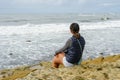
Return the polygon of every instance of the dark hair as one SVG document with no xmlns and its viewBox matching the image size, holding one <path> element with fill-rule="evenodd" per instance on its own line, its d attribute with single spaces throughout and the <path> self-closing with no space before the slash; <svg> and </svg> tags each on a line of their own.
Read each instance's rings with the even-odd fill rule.
<svg viewBox="0 0 120 80">
<path fill-rule="evenodd" d="M 72 23 L 70 26 L 70 30 L 74 33 L 78 33 L 79 31 L 79 25 L 76 23 Z"/>
</svg>

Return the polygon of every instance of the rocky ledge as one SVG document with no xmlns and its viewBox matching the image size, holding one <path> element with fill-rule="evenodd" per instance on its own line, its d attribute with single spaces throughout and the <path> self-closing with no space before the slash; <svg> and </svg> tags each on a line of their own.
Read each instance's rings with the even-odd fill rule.
<svg viewBox="0 0 120 80">
<path fill-rule="evenodd" d="M 81 65 L 77 65 L 73 67 L 66 68 L 62 66 L 59 68 L 58 69 L 54 68 L 51 67 L 51 63 L 49 62 L 41 62 L 38 64 L 30 66 L 25 66 L 19 67 L 12 69 L 1 70 L 0 73 L 0 80 L 120 80 L 120 55 L 114 55 L 105 57 L 100 57 L 93 59 L 89 59 L 82 62 Z"/>
</svg>

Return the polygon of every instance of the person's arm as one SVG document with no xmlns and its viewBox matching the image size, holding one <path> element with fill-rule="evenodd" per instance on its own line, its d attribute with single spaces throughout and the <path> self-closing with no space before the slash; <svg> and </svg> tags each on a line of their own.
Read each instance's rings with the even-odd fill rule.
<svg viewBox="0 0 120 80">
<path fill-rule="evenodd" d="M 70 47 L 72 42 L 71 39 L 68 39 L 65 45 L 60 49 L 55 52 L 55 56 L 56 55 L 60 53 L 63 52 L 69 48 Z"/>
</svg>

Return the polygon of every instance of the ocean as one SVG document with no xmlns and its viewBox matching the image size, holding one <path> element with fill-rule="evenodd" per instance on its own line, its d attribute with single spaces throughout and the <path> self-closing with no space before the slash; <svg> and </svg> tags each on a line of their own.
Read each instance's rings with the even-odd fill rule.
<svg viewBox="0 0 120 80">
<path fill-rule="evenodd" d="M 81 35 L 85 38 L 86 42 L 85 49 L 83 55 L 83 60 L 90 58 L 93 58 L 98 57 L 102 55 L 104 56 L 111 55 L 115 55 L 120 53 L 120 14 L 114 14 L 110 13 L 112 14 L 0 14 L 0 69 L 14 68 L 15 67 L 23 65 L 27 65 L 36 64 L 42 61 L 52 61 L 52 59 L 54 55 L 56 50 L 62 47 L 65 43 L 72 35 L 69 30 L 69 27 L 71 23 L 75 22 L 79 24 L 80 26 L 80 31 Z"/>
</svg>

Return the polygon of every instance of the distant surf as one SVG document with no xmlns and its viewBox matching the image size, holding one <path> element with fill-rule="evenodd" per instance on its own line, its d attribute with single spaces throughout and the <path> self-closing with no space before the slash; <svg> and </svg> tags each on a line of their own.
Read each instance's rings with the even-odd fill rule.
<svg viewBox="0 0 120 80">
<path fill-rule="evenodd" d="M 50 33 L 54 33 L 52 32 L 57 33 L 59 32 L 59 33 L 68 31 L 69 29 L 69 27 L 70 23 L 59 23 L 55 24 L 57 23 L 53 24 L 52 23 L 50 24 L 34 24 L 26 23 L 28 24 L 20 25 L 5 26 L 0 26 L 0 35 L 7 35 L 22 34 L 32 34 L 47 33 L 45 32 Z M 120 28 L 120 20 L 115 20 L 111 21 L 97 22 L 88 23 L 90 22 L 86 23 L 88 22 L 84 23 L 80 22 L 79 24 L 82 31 L 83 30 L 95 29 L 99 29 L 114 28 Z"/>
</svg>

